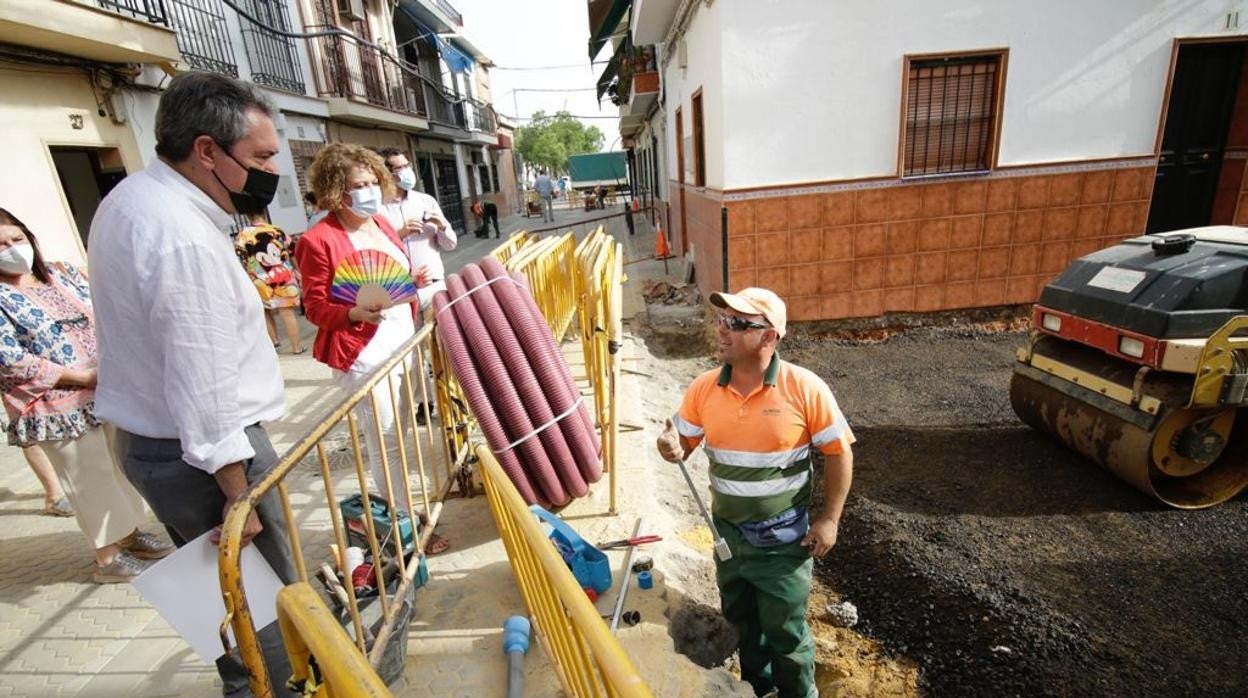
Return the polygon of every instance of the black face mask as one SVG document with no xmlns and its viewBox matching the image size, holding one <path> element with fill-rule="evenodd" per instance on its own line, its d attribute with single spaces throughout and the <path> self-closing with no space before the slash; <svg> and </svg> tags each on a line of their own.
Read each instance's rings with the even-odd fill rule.
<svg viewBox="0 0 1248 698">
<path fill-rule="evenodd" d="M 225 185 L 217 174 L 213 171 L 214 176 L 228 194 L 231 202 L 238 214 L 245 215 L 264 213 L 275 196 L 279 180 L 279 175 L 256 168 L 243 166 L 226 148 L 218 143 L 218 147 L 232 160 L 247 171 L 247 176 L 241 192 L 235 192 Z"/>
</svg>

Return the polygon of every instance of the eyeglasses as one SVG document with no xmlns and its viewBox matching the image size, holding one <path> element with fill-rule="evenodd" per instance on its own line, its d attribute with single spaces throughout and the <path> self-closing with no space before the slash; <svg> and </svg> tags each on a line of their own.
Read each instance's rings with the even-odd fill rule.
<svg viewBox="0 0 1248 698">
<path fill-rule="evenodd" d="M 767 329 L 771 327 L 770 324 L 754 322 L 744 317 L 720 314 L 718 320 L 719 325 L 731 331 L 738 332 L 742 332 L 753 329 Z"/>
</svg>

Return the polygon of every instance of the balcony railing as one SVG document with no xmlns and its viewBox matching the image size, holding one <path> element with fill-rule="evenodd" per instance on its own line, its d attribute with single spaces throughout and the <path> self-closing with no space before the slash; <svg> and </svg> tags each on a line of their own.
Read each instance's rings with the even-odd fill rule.
<svg viewBox="0 0 1248 698">
<path fill-rule="evenodd" d="M 296 93 L 303 94 L 305 88 L 294 40 L 244 20 L 242 26 L 244 45 L 251 67 L 251 80 L 256 83 Z M 289 32 L 291 28 L 285 0 L 242 0 L 243 6 L 266 26 L 272 29 Z"/>
<path fill-rule="evenodd" d="M 445 0 L 434 0 L 434 4 L 454 22 L 455 26 L 462 26 L 462 16 L 450 3 Z"/>
<path fill-rule="evenodd" d="M 459 129 L 467 128 L 463 106 L 457 97 L 440 86 L 428 81 L 423 83 L 423 90 L 428 108 L 429 120 Z"/>
<path fill-rule="evenodd" d="M 494 110 L 490 105 L 472 100 L 466 100 L 463 104 L 466 116 L 466 126 L 469 130 L 492 134 L 497 132 L 497 118 Z"/>
<path fill-rule="evenodd" d="M 194 68 L 237 77 L 238 73 L 223 7 L 219 0 L 151 0 L 150 4 L 162 4 L 169 13 L 173 27 L 176 31 L 179 50 L 186 62 Z M 121 0 L 122 3 L 137 4 L 136 0 Z"/>
<path fill-rule="evenodd" d="M 95 0 L 95 4 L 101 8 L 137 19 L 169 27 L 169 18 L 165 7 L 164 0 Z"/>
<path fill-rule="evenodd" d="M 318 37 L 319 59 L 313 63 L 318 94 L 322 96 L 346 98 L 399 112 L 422 116 L 426 114 L 425 98 L 422 88 L 422 81 L 416 66 L 388 55 L 375 48 L 357 44 L 340 36 Z M 307 31 L 318 31 L 326 27 L 308 26 Z"/>
</svg>

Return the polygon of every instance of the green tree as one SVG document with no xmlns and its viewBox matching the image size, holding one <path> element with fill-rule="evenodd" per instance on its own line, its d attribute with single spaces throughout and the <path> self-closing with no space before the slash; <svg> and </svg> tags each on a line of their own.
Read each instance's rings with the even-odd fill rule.
<svg viewBox="0 0 1248 698">
<path fill-rule="evenodd" d="M 568 172 L 568 156 L 577 154 L 598 152 L 603 145 L 604 136 L 596 126 L 586 126 L 564 110 L 548 116 L 543 110 L 534 113 L 529 125 L 518 127 L 515 135 L 516 147 L 526 163 L 547 169 L 556 174 Z"/>
</svg>

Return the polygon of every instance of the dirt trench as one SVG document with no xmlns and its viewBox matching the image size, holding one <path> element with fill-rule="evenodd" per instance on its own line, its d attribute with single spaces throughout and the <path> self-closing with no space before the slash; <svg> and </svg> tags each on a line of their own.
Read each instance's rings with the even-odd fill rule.
<svg viewBox="0 0 1248 698">
<path fill-rule="evenodd" d="M 809 614 L 817 640 L 821 695 L 992 696 L 1015 695 L 1246 695 L 1248 680 L 1240 665 L 1248 652 L 1248 594 L 1242 593 L 1248 572 L 1248 502 L 1242 497 L 1214 509 L 1186 513 L 1165 508 L 1069 451 L 1020 424 L 1009 407 L 1008 384 L 1015 349 L 1027 340 L 1019 317 L 991 321 L 902 329 L 797 327 L 779 347 L 783 358 L 815 370 L 829 382 L 857 435 L 855 481 L 834 552 L 818 563 Z M 667 358 L 656 363 L 673 368 L 663 382 L 681 385 L 712 364 L 709 359 Z M 827 603 L 844 599 L 857 605 L 861 620 L 854 629 L 835 628 L 822 617 Z M 655 344 L 656 355 L 698 355 L 687 335 L 683 343 L 670 337 Z"/>
</svg>

